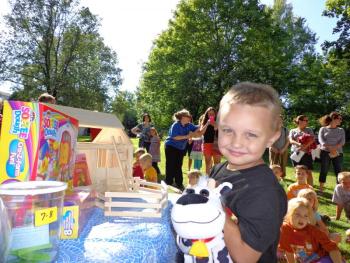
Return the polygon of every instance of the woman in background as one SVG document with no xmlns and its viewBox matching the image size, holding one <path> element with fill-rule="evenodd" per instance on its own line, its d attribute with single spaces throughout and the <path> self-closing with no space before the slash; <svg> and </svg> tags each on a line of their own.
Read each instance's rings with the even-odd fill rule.
<svg viewBox="0 0 350 263">
<path fill-rule="evenodd" d="M 151 122 L 151 118 L 149 114 L 148 113 L 144 113 L 143 115 L 143 119 L 142 123 L 139 124 L 130 130 L 130 131 L 138 137 L 139 137 L 139 147 L 141 148 L 145 148 L 149 153 L 149 148 L 151 143 L 150 140 L 150 128 L 154 126 L 153 125 Z"/>
<path fill-rule="evenodd" d="M 175 113 L 173 117 L 174 122 L 169 129 L 168 136 L 165 141 L 166 170 L 166 178 L 165 180 L 168 185 L 172 185 L 175 178 L 176 187 L 182 190 L 184 189 L 183 182 L 182 166 L 183 162 L 184 152 L 186 145 L 189 139 L 193 137 L 197 137 L 202 135 L 200 128 L 190 122 L 192 118 L 188 110 L 184 109 Z M 207 124 L 204 128 L 205 128 L 209 125 Z"/>
<path fill-rule="evenodd" d="M 343 154 L 343 148 L 342 148 L 345 143 L 345 132 L 343 128 L 337 127 L 341 125 L 342 119 L 341 115 L 336 112 L 332 112 L 324 116 L 319 119 L 319 121 L 322 126 L 319 131 L 318 138 L 320 146 L 321 151 L 320 156 L 321 165 L 320 166 L 320 173 L 319 177 L 320 189 L 321 193 L 323 191 L 330 164 L 332 162 L 335 174 L 338 182 L 338 173 L 342 172 Z"/>
<path fill-rule="evenodd" d="M 209 107 L 201 117 L 201 121 L 200 126 L 204 132 L 203 149 L 204 160 L 205 159 L 206 174 L 209 175 L 211 169 L 213 165 L 220 163 L 221 159 L 221 154 L 218 148 L 217 144 L 217 140 L 218 136 L 216 120 L 217 112 L 213 107 Z"/>
</svg>

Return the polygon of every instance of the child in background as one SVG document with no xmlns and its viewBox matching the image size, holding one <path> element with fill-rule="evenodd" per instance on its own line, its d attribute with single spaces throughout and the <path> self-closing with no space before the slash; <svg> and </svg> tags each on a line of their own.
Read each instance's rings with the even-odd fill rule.
<svg viewBox="0 0 350 263">
<path fill-rule="evenodd" d="M 318 206 L 319 204 L 316 192 L 314 190 L 310 189 L 303 189 L 298 192 L 298 193 L 297 197 L 304 198 L 308 200 L 310 204 L 313 211 L 313 216 L 310 220 L 310 224 L 314 225 L 319 228 L 322 232 L 326 233 L 329 238 L 338 244 L 341 240 L 341 236 L 337 233 L 329 233 L 329 231 L 327 227 L 323 221 L 320 214 L 318 212 Z"/>
<path fill-rule="evenodd" d="M 203 140 L 203 136 L 196 138 L 192 138 L 192 150 L 190 154 L 190 157 L 193 161 L 194 165 L 194 169 L 200 170 L 202 167 L 202 161 L 203 155 L 202 148 Z"/>
<path fill-rule="evenodd" d="M 280 135 L 280 120 L 281 106 L 278 94 L 271 86 L 245 82 L 234 86 L 225 94 L 220 103 L 220 109 L 217 117 L 218 135 L 218 148 L 227 161 L 216 165 L 212 168 L 210 177 L 216 180 L 216 185 L 225 182 L 230 182 L 233 186 L 232 190 L 222 196 L 227 214 L 223 232 L 226 246 L 233 261 L 238 262 L 264 262 L 268 263 L 277 262 L 277 249 L 280 227 L 287 209 L 286 195 L 270 168 L 264 162 L 262 157 L 267 147 L 271 146 Z M 238 217 L 238 222 L 233 219 Z"/>
<path fill-rule="evenodd" d="M 140 156 L 140 164 L 143 171 L 145 180 L 149 182 L 153 182 L 157 183 L 157 173 L 156 169 L 152 166 L 152 155 L 151 155 L 148 153 L 144 153 L 144 154 Z"/>
<path fill-rule="evenodd" d="M 144 179 L 144 176 L 143 171 L 140 165 L 139 159 L 141 155 L 142 155 L 147 151 L 143 148 L 139 148 L 134 152 L 135 162 L 133 164 L 133 177 L 141 177 L 139 178 Z"/>
<path fill-rule="evenodd" d="M 191 170 L 188 174 L 188 184 L 187 188 L 192 188 L 196 187 L 199 181 L 199 177 L 201 176 L 201 172 L 199 170 L 195 169 L 193 170 Z"/>
<path fill-rule="evenodd" d="M 336 220 L 339 220 L 343 209 L 344 209 L 347 219 L 350 220 L 350 172 L 345 171 L 338 174 L 338 178 L 339 184 L 337 184 L 334 190 L 332 201 L 332 202 L 336 204 Z"/>
<path fill-rule="evenodd" d="M 308 184 L 307 181 L 308 173 L 307 175 L 308 167 L 304 165 L 298 165 L 296 166 L 295 167 L 295 174 L 297 181 L 297 182 L 290 185 L 287 190 L 287 196 L 288 200 L 297 197 L 299 191 L 303 189 L 313 189 L 313 187 Z"/>
<path fill-rule="evenodd" d="M 151 127 L 150 130 L 150 143 L 149 152 L 152 156 L 152 166 L 156 169 L 158 177 L 159 176 L 162 175 L 158 166 L 158 162 L 160 162 L 160 139 L 157 130 L 153 127 Z"/>
<path fill-rule="evenodd" d="M 54 96 L 53 96 L 48 93 L 44 93 L 42 94 L 38 97 L 38 101 L 42 103 L 56 104 L 56 100 Z"/>
<path fill-rule="evenodd" d="M 281 186 L 282 186 L 285 191 L 287 191 L 287 187 L 288 187 L 286 182 L 284 181 L 282 175 L 283 177 L 283 171 L 281 166 L 276 164 L 272 165 L 270 165 L 270 168 L 273 172 L 276 177 L 276 178 Z"/>
<path fill-rule="evenodd" d="M 307 199 L 303 198 L 293 198 L 288 203 L 288 211 L 281 229 L 280 236 L 279 249 L 285 252 L 288 263 L 303 262 L 301 263 L 320 262 L 328 262 L 339 263 L 343 262 L 341 256 L 339 249 L 336 243 L 328 238 L 327 234 L 318 229 L 316 226 L 310 224 L 310 220 L 313 214 L 311 206 Z"/>
</svg>

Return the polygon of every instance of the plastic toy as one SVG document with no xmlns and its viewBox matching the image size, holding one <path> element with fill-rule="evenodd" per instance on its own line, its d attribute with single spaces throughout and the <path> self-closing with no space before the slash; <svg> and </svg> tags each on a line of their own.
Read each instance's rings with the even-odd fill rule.
<svg viewBox="0 0 350 263">
<path fill-rule="evenodd" d="M 231 184 L 226 182 L 221 184 L 216 188 L 210 190 L 207 186 L 207 180 L 201 178 L 199 184 L 194 188 L 187 188 L 182 196 L 178 199 L 171 212 L 171 220 L 177 235 L 177 243 L 180 249 L 184 254 L 184 262 L 232 262 L 224 243 L 223 234 L 223 229 L 226 216 L 220 200 L 221 195 L 232 188 Z"/>
</svg>

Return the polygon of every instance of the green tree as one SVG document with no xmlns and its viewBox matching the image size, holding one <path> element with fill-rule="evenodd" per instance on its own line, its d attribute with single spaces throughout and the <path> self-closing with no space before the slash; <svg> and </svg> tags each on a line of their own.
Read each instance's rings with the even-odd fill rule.
<svg viewBox="0 0 350 263">
<path fill-rule="evenodd" d="M 5 16 L 7 31 L 2 33 L 2 37 L 0 41 L 0 80 L 14 82 L 14 98 L 28 99 L 35 98 L 42 92 L 47 92 L 53 95 L 62 104 L 100 110 L 106 109 L 109 101 L 108 90 L 117 91 L 121 83 L 120 70 L 117 66 L 117 58 L 116 53 L 106 46 L 98 32 L 99 26 L 99 19 L 86 8 L 79 8 L 79 1 L 71 0 L 10 0 L 11 11 L 9 15 Z"/>
<path fill-rule="evenodd" d="M 327 77 L 327 82 L 329 85 L 331 91 L 329 93 L 328 101 L 333 103 L 335 107 L 331 110 L 337 110 L 341 112 L 346 120 L 350 119 L 350 106 L 349 102 L 350 98 L 350 42 L 350 2 L 347 0 L 326 0 L 326 9 L 323 14 L 325 16 L 338 19 L 337 23 L 333 31 L 333 33 L 338 35 L 338 39 L 333 41 L 325 41 L 323 44 L 323 48 L 326 53 L 326 67 L 329 73 Z M 348 121 L 344 121 L 343 124 L 348 131 L 350 126 Z"/>
<path fill-rule="evenodd" d="M 331 17 L 337 17 L 338 19 L 336 26 L 333 30 L 333 34 L 339 34 L 337 41 L 325 41 L 323 46 L 326 51 L 331 49 L 337 58 L 342 59 L 347 59 L 350 65 L 350 2 L 347 0 L 326 0 L 326 9 L 323 14 L 324 16 Z"/>
<path fill-rule="evenodd" d="M 111 111 L 116 114 L 119 119 L 127 130 L 132 130 L 130 129 L 137 125 L 137 118 L 136 101 L 135 94 L 127 91 L 118 91 L 112 103 L 111 104 Z"/>
<path fill-rule="evenodd" d="M 145 65 L 140 89 L 138 90 L 139 106 L 151 105 L 150 111 L 157 119 L 157 124 L 168 125 L 174 112 L 184 107 L 190 110 L 196 121 L 208 106 L 217 106 L 220 99 L 228 88 L 239 81 L 252 81 L 265 83 L 273 85 L 281 94 L 286 95 L 294 89 L 295 83 L 290 79 L 299 79 L 295 75 L 301 60 L 308 54 L 314 52 L 313 47 L 315 40 L 314 34 L 309 31 L 305 25 L 305 20 L 293 18 L 291 11 L 286 6 L 285 1 L 281 1 L 278 11 L 268 8 L 256 1 L 197 0 L 180 1 L 173 18 L 170 22 L 168 28 L 155 40 L 154 45 L 148 60 Z"/>
</svg>

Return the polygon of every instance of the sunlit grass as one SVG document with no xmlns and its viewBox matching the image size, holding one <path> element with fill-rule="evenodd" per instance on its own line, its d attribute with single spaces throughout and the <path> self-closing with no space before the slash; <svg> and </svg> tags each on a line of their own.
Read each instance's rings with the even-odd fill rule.
<svg viewBox="0 0 350 263">
<path fill-rule="evenodd" d="M 325 186 L 325 192 L 323 196 L 319 197 L 319 213 L 327 215 L 331 217 L 335 215 L 335 204 L 332 203 L 331 200 L 334 188 L 336 184 L 336 179 L 331 167 L 330 171 L 327 177 L 327 182 Z M 346 229 L 350 228 L 350 222 L 346 218 L 343 211 L 342 217 L 338 221 L 332 220 L 329 224 L 329 228 L 330 232 L 336 232 L 342 234 L 342 241 L 339 246 L 341 250 L 342 255 L 347 259 L 347 262 L 350 262 L 350 244 L 345 243 L 345 233 Z M 161 161 L 158 165 L 161 171 L 162 175 L 161 179 L 165 179 L 165 162 L 164 143 L 162 140 L 161 147 Z M 344 169 L 342 170 L 350 171 L 350 161 L 348 157 L 350 156 L 350 144 L 345 147 Z M 295 181 L 294 170 L 290 163 L 288 164 L 287 171 L 286 182 L 289 184 Z M 318 185 L 319 163 L 315 163 L 313 175 L 315 187 L 316 191 L 318 189 Z M 186 186 L 188 182 L 187 176 L 188 166 L 188 157 L 185 157 L 183 165 L 184 183 Z M 132 140 L 135 150 L 138 146 L 138 139 L 133 138 Z M 203 161 L 202 172 L 204 173 L 205 170 L 204 165 L 204 159 Z M 267 160 L 267 154 L 265 154 L 263 159 Z"/>
</svg>

